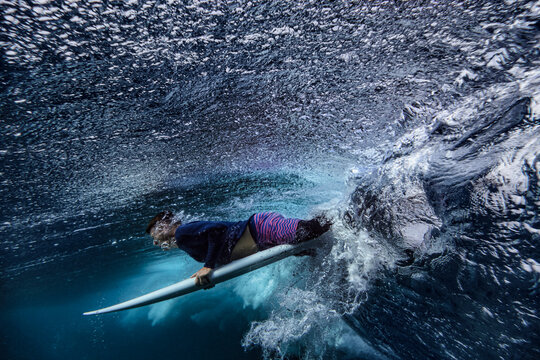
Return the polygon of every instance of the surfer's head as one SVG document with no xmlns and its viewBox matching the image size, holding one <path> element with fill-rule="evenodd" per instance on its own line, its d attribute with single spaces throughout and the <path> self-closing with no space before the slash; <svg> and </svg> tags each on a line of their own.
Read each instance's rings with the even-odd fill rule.
<svg viewBox="0 0 540 360">
<path fill-rule="evenodd" d="M 170 211 L 162 211 L 153 218 L 150 221 L 146 229 L 146 233 L 150 234 L 154 240 L 154 245 L 159 246 L 163 249 L 167 250 L 176 245 L 174 238 L 174 233 L 177 227 L 181 225 L 181 221 L 174 218 L 174 214 Z"/>
</svg>

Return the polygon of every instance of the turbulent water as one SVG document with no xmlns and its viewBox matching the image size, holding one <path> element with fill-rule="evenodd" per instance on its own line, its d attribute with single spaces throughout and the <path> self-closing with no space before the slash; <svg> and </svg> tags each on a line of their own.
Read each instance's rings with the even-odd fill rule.
<svg viewBox="0 0 540 360">
<path fill-rule="evenodd" d="M 7 359 L 287 358 L 412 359 L 534 359 L 540 356 L 540 3 L 532 1 L 373 2 L 197 1 L 18 1 L 0 1 L 0 102 L 1 260 L 2 354 Z M 178 212 L 185 221 L 203 219 L 241 220 L 258 211 L 272 210 L 303 219 L 325 210 L 335 223 L 315 258 L 290 258 L 209 290 L 136 310 L 104 316 L 84 317 L 80 313 L 119 302 L 180 280 L 201 267 L 180 251 L 160 252 L 143 233 L 147 220 L 165 207 Z"/>
</svg>

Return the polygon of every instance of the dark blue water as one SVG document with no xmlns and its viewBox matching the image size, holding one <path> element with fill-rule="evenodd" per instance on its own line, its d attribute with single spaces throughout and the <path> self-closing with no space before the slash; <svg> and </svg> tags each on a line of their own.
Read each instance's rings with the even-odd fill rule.
<svg viewBox="0 0 540 360">
<path fill-rule="evenodd" d="M 148 1 L 106 2 L 22 1 L 0 3 L 0 120 L 0 193 L 3 205 L 0 212 L 1 342 L 3 357 L 10 359 L 224 358 L 475 359 L 531 359 L 540 357 L 539 291 L 540 287 L 540 136 L 539 3 L 525 1 L 425 2 L 198 2 Z M 85 318 L 80 313 L 116 303 L 183 279 L 201 266 L 179 251 L 161 252 L 143 235 L 147 220 L 163 209 L 173 209 L 186 220 L 241 220 L 258 211 L 272 210 L 303 219 L 325 209 L 336 222 L 316 258 L 289 258 L 209 290 L 136 310 Z"/>
</svg>

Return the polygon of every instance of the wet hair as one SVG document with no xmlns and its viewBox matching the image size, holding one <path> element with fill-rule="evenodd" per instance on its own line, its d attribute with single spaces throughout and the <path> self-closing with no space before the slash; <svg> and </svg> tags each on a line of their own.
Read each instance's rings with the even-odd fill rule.
<svg viewBox="0 0 540 360">
<path fill-rule="evenodd" d="M 178 220 L 174 220 L 174 215 L 171 211 L 167 210 L 161 212 L 151 219 L 146 229 L 146 233 L 149 234 L 155 225 L 159 222 L 164 222 L 168 224 L 174 223 L 180 225 L 182 221 Z"/>
</svg>

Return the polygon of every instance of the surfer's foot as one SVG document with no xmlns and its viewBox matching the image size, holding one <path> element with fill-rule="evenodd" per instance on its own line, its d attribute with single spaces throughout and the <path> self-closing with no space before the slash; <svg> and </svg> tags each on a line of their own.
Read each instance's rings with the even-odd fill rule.
<svg viewBox="0 0 540 360">
<path fill-rule="evenodd" d="M 293 255 L 298 257 L 302 256 L 308 256 L 315 257 L 317 254 L 316 249 L 307 249 Z"/>
<path fill-rule="evenodd" d="M 313 220 L 316 220 L 319 224 L 323 232 L 323 233 L 328 231 L 333 224 L 332 222 L 328 217 L 326 213 L 322 212 L 314 217 Z"/>
<path fill-rule="evenodd" d="M 316 238 L 320 236 L 329 230 L 332 225 L 332 223 L 324 214 L 320 214 L 310 220 L 301 220 L 298 225 L 296 233 L 295 242 L 302 242 L 310 240 Z"/>
</svg>

